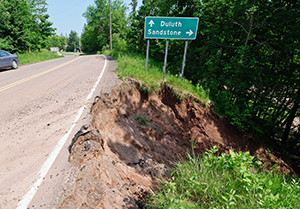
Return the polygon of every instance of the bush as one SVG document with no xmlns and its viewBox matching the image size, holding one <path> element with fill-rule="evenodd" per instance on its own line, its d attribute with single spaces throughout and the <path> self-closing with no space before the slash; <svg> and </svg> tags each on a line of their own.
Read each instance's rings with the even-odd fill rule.
<svg viewBox="0 0 300 209">
<path fill-rule="evenodd" d="M 276 173 L 272 171 L 267 172 L 263 169 L 259 173 L 256 168 L 260 165 L 260 161 L 254 161 L 254 157 L 249 155 L 249 152 L 242 153 L 242 152 L 237 153 L 230 151 L 230 155 L 223 154 L 216 156 L 218 150 L 216 146 L 204 153 L 202 158 L 187 154 L 187 159 L 175 164 L 175 169 L 171 171 L 170 181 L 161 181 L 159 189 L 154 196 L 149 199 L 148 205 L 152 208 L 300 208 L 300 182 L 298 178 Z"/>
<path fill-rule="evenodd" d="M 126 48 L 127 44 L 126 40 L 120 37 L 120 36 L 121 35 L 116 33 L 112 35 L 112 47 L 114 51 L 117 51 L 122 52 L 126 51 Z M 110 49 L 110 45 L 108 44 L 106 44 L 103 48 L 104 51 Z"/>
</svg>

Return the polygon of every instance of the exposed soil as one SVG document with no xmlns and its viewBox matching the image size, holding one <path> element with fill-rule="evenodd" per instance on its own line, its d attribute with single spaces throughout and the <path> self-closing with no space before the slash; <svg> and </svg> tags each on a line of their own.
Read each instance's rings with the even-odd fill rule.
<svg viewBox="0 0 300 209">
<path fill-rule="evenodd" d="M 195 153 L 199 155 L 216 144 L 220 151 L 228 154 L 229 150 L 238 151 L 250 151 L 251 155 L 256 155 L 271 168 L 276 162 L 279 163 L 278 170 L 288 173 L 293 173 L 292 169 L 282 160 L 265 150 L 261 144 L 250 136 L 239 131 L 213 112 L 211 107 L 205 107 L 191 95 L 182 100 L 177 99 L 172 88 L 164 86 L 160 92 L 149 95 L 143 91 L 140 83 L 128 78 L 126 82 L 120 82 L 119 86 L 113 89 L 110 94 L 101 94 L 91 111 L 93 118 L 90 125 L 84 126 L 75 136 L 70 147 L 70 154 L 69 161 L 80 169 L 78 173 L 69 183 L 63 194 L 58 208 L 142 208 L 143 204 L 139 200 L 154 187 L 156 178 L 167 176 L 168 169 L 180 156 L 185 156 L 186 152 L 191 149 L 191 143 L 195 143 Z"/>
</svg>

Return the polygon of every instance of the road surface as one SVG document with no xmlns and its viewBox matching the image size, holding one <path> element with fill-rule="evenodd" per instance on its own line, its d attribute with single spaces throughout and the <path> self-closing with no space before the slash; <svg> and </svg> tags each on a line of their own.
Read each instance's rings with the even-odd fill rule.
<svg viewBox="0 0 300 209">
<path fill-rule="evenodd" d="M 0 193 L 0 209 L 23 208 L 55 208 L 59 200 L 59 194 L 64 182 L 69 179 L 76 170 L 68 162 L 68 153 L 67 148 L 74 136 L 81 126 L 89 123 L 89 111 L 96 95 L 102 92 L 108 92 L 117 82 L 117 75 L 113 72 L 116 64 L 109 58 L 102 55 L 93 55 L 89 56 L 67 56 L 63 58 L 22 66 L 15 70 L 0 70 L 0 77 Z"/>
</svg>

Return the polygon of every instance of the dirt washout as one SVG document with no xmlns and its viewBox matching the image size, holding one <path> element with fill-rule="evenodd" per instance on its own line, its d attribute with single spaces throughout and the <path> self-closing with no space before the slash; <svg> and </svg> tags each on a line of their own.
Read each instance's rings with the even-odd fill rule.
<svg viewBox="0 0 300 209">
<path fill-rule="evenodd" d="M 70 147 L 70 154 L 69 161 L 78 167 L 79 171 L 75 177 L 73 183 L 62 195 L 59 208 L 141 208 L 143 204 L 139 201 L 144 194 L 152 189 L 155 179 L 161 176 L 165 176 L 170 165 L 177 160 L 179 155 L 185 156 L 186 151 L 191 149 L 191 142 L 195 143 L 195 153 L 199 155 L 216 144 L 220 151 L 228 154 L 229 150 L 238 151 L 249 151 L 253 155 L 258 155 L 271 166 L 278 160 L 280 169 L 286 171 L 289 166 L 273 155 L 271 156 L 259 143 L 243 134 L 233 127 L 225 120 L 220 118 L 208 108 L 195 101 L 191 95 L 182 100 L 177 99 L 172 89 L 164 86 L 160 92 L 149 95 L 143 91 L 140 82 L 128 79 L 117 87 L 109 94 L 102 94 L 92 108 L 91 112 L 93 118 L 90 125 L 84 126 L 75 136 Z"/>
</svg>

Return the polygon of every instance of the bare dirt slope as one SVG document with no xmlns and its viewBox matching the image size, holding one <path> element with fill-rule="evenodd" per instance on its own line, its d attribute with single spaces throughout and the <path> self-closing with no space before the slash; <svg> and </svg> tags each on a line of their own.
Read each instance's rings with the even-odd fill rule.
<svg viewBox="0 0 300 209">
<path fill-rule="evenodd" d="M 184 156 L 187 150 L 191 150 L 191 143 L 195 143 L 195 152 L 199 154 L 217 144 L 220 151 L 227 153 L 231 150 L 236 151 L 249 151 L 254 155 L 258 155 L 272 166 L 277 160 L 280 165 L 279 169 L 287 171 L 289 166 L 273 155 L 272 156 L 256 141 L 240 132 L 215 114 L 208 107 L 204 107 L 191 96 L 179 101 L 170 87 L 165 87 L 158 93 L 153 93 L 149 96 L 141 90 L 139 82 L 130 79 L 122 83 L 109 94 L 102 94 L 91 109 L 93 118 L 91 124 L 83 127 L 74 138 L 70 147 L 70 154 L 69 161 L 80 169 L 77 176 L 67 182 L 68 187 L 63 192 L 59 208 L 142 208 L 141 197 L 153 187 L 155 178 L 167 175 L 168 167 L 177 160 L 179 155 Z"/>
</svg>

